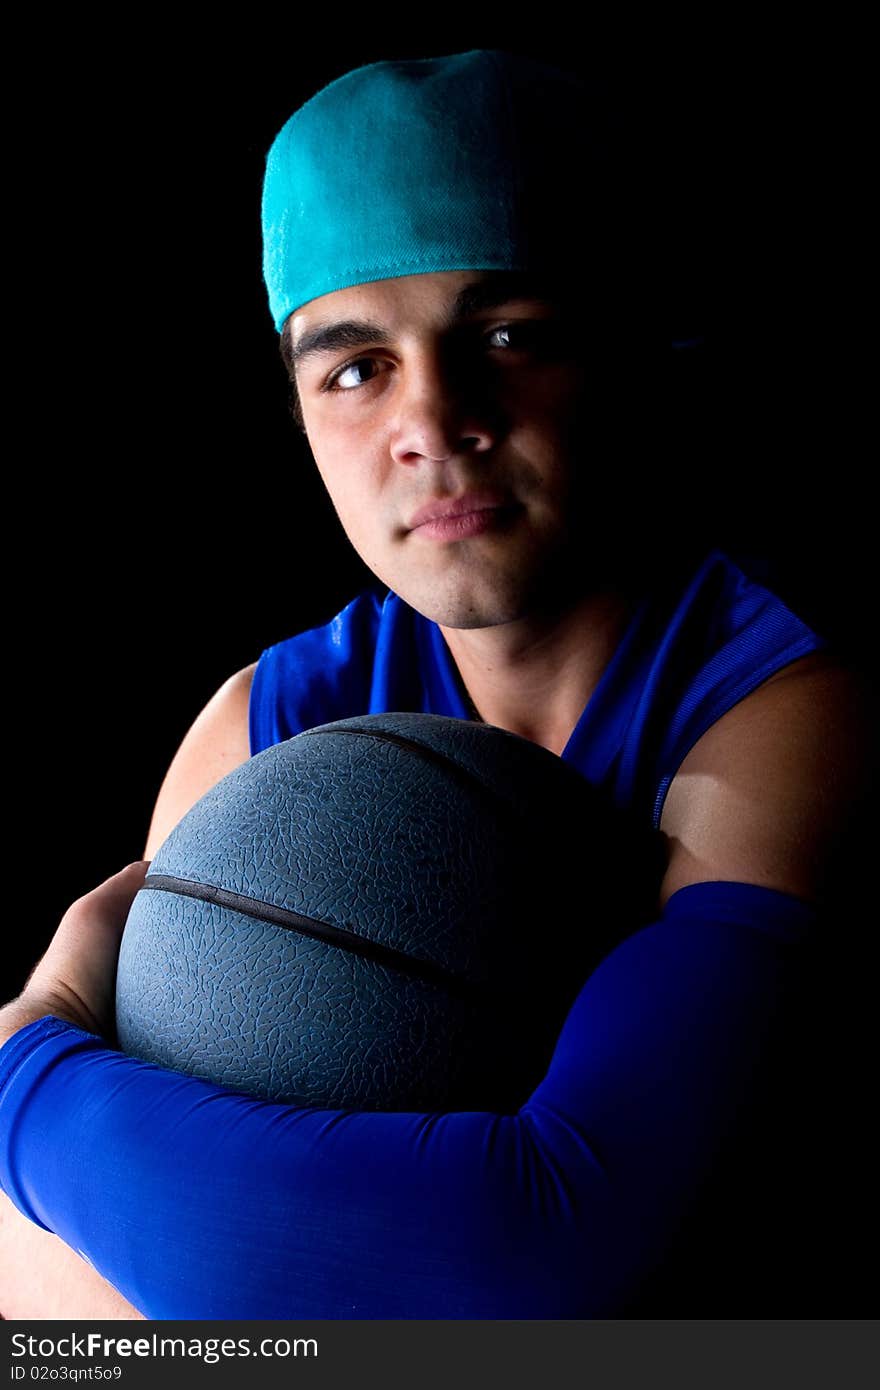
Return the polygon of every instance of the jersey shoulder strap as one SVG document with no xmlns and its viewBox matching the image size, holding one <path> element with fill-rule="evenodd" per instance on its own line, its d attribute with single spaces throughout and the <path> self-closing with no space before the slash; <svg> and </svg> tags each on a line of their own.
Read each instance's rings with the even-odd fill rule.
<svg viewBox="0 0 880 1390">
<path fill-rule="evenodd" d="M 249 727 L 251 756 L 316 725 L 362 713 L 367 709 L 383 603 L 378 593 L 368 590 L 358 595 L 329 621 L 271 645 L 261 653 L 253 674 L 249 706 Z"/>
</svg>

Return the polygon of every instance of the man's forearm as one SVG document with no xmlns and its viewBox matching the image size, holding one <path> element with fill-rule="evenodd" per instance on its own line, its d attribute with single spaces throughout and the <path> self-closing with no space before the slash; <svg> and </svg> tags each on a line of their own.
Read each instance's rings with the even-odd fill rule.
<svg viewBox="0 0 880 1390">
<path fill-rule="evenodd" d="M 0 1312 L 6 1320 L 143 1319 L 143 1315 L 120 1295 L 118 1291 L 58 1237 L 40 1228 L 23 1216 L 6 1196 L 0 1192 Z"/>
<path fill-rule="evenodd" d="M 0 1192 L 0 1314 L 7 1320 L 142 1319 L 143 1315 L 129 1303 L 81 1257 L 55 1235 L 39 1227 L 22 1215 L 6 1195 Z M 15 1000 L 0 1009 L 0 1046 L 21 1027 L 48 1012 L 50 1008 Z"/>
</svg>

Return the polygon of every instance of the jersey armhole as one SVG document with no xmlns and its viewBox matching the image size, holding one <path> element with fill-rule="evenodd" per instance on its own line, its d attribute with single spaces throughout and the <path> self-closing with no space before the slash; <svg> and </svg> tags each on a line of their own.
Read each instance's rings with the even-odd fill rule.
<svg viewBox="0 0 880 1390">
<path fill-rule="evenodd" d="M 670 785 L 687 755 L 699 740 L 716 722 L 773 675 L 803 656 L 825 648 L 827 644 L 820 635 L 810 632 L 798 639 L 783 651 L 775 653 L 758 667 L 750 671 L 731 689 L 726 689 L 703 715 L 699 722 L 695 722 L 683 731 L 665 762 L 666 768 L 659 782 L 652 815 L 653 827 L 659 829 L 664 804 Z"/>
</svg>

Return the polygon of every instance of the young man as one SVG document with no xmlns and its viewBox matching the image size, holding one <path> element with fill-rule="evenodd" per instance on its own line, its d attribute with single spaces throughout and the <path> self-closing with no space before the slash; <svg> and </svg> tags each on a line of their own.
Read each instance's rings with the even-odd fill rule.
<svg viewBox="0 0 880 1390">
<path fill-rule="evenodd" d="M 652 921 L 611 954 L 583 985 L 544 1081 L 517 1115 L 323 1112 L 268 1105 L 125 1057 L 111 1049 L 114 962 L 126 911 L 145 869 L 133 864 L 73 905 L 21 996 L 0 1012 L 0 1178 L 4 1191 L 0 1308 L 7 1317 L 585 1317 L 629 1315 L 652 1273 L 670 1287 L 642 1313 L 693 1317 L 702 1284 L 709 1316 L 774 1315 L 759 1294 L 725 1306 L 724 1245 L 676 1288 L 671 1261 L 679 1226 L 686 1222 L 758 1085 L 774 1023 L 836 883 L 838 844 L 864 793 L 868 719 L 861 682 L 794 613 L 714 549 L 687 566 L 645 564 L 647 474 L 623 409 L 632 380 L 607 346 L 632 267 L 617 241 L 633 231 L 596 193 L 588 238 L 558 194 L 571 144 L 585 149 L 585 96 L 573 77 L 504 53 L 478 51 L 436 59 L 370 65 L 333 82 L 290 118 L 269 153 L 264 200 L 265 269 L 275 327 L 285 333 L 308 444 L 348 536 L 388 593 L 359 595 L 328 625 L 277 644 L 223 685 L 192 726 L 170 767 L 154 810 L 146 856 L 208 787 L 259 749 L 312 725 L 359 712 L 407 708 L 485 720 L 550 748 L 666 834 L 670 854 Z M 585 846 L 584 906 L 590 904 L 589 847 Z"/>
</svg>

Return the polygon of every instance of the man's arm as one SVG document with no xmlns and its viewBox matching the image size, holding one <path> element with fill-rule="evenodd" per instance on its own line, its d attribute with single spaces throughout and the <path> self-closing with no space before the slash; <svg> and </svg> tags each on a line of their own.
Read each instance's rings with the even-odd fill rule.
<svg viewBox="0 0 880 1390">
<path fill-rule="evenodd" d="M 533 1286 L 507 1287 L 509 1261 L 473 1277 L 471 1306 L 509 1311 L 516 1307 L 599 1307 L 616 1275 L 604 1266 L 617 1248 L 631 1260 L 644 1257 L 621 1220 L 665 1223 L 705 1161 L 712 1123 L 723 1126 L 755 1059 L 781 981 L 786 978 L 788 947 L 775 943 L 766 926 L 814 898 L 865 782 L 869 729 L 860 683 L 838 667 L 794 664 L 734 708 L 693 747 L 671 788 L 661 825 L 673 845 L 661 906 L 684 887 L 708 890 L 676 899 L 675 915 L 637 933 L 596 969 L 565 1027 L 548 1077 L 518 1117 L 346 1115 L 269 1108 L 215 1088 L 153 1069 L 140 1073 L 134 1059 L 95 1056 L 94 1067 L 124 1068 L 134 1090 L 156 1092 L 151 1101 L 181 1108 L 175 1133 L 190 1144 L 189 1161 L 197 1173 L 204 1144 L 222 1149 L 225 1199 L 211 1182 L 194 1182 L 191 1198 L 205 1210 L 181 1209 L 161 1179 L 162 1153 L 146 1153 L 153 1139 L 120 1110 L 120 1089 L 81 1068 L 76 1077 L 107 1108 L 108 1142 L 126 1145 L 130 1162 L 149 1164 L 141 1179 L 158 1183 L 155 1204 L 129 1218 L 160 1223 L 163 1237 L 198 1258 L 203 1243 L 216 1263 L 215 1219 L 226 1223 L 256 1178 L 252 1163 L 263 1163 L 258 1209 L 242 1231 L 229 1290 L 193 1282 L 172 1308 L 205 1307 L 200 1299 L 225 1298 L 242 1313 L 236 1282 L 251 1240 L 257 1261 L 249 1277 L 265 1266 L 259 1241 L 275 1241 L 277 1260 L 293 1282 L 278 1290 L 264 1277 L 260 1300 L 278 1298 L 287 1310 L 337 1307 L 349 1284 L 356 1297 L 390 1305 L 370 1289 L 369 1271 L 349 1257 L 366 1238 L 365 1258 L 410 1202 L 398 1242 L 383 1265 L 410 1314 L 419 1299 L 418 1280 L 429 1280 L 427 1298 L 454 1296 L 472 1252 L 448 1243 L 458 1226 L 435 1226 L 431 1213 L 442 1199 L 472 1204 L 472 1221 L 486 1221 L 481 1189 L 494 1193 L 488 1207 L 523 1225 L 520 1253 L 592 1285 L 582 1305 Z M 118 1268 L 111 1229 L 92 1203 L 81 1204 L 77 1239 L 103 1241 L 109 1271 Z M 309 1280 L 297 1284 L 297 1203 L 310 1231 L 325 1233 L 308 1255 Z M 503 1255 L 508 1239 L 493 1227 L 482 1232 L 486 1258 Z M 595 1135 L 614 1185 L 583 1147 Z M 74 1062 L 61 1061 L 52 1075 L 73 1080 Z M 157 1308 L 166 1292 L 159 1281 L 147 1291 Z M 614 1212 L 613 1192 L 627 1195 L 627 1208 Z M 323 1266 L 330 1280 L 323 1294 L 317 1274 Z M 563 1221 L 556 1201 L 569 1188 Z"/>
<path fill-rule="evenodd" d="M 168 769 L 158 795 L 151 822 L 143 857 L 150 860 L 169 833 L 196 801 L 234 768 L 247 761 L 250 755 L 248 711 L 252 677 L 256 666 L 255 662 L 231 675 L 211 698 L 187 732 Z"/>
<path fill-rule="evenodd" d="M 261 1101 L 109 1051 L 100 1038 L 48 1016 L 15 1033 L 0 1059 L 0 1186 L 23 1212 L 87 1256 L 148 1318 L 433 1317 L 515 1318 L 616 1316 L 668 1250 L 737 1119 L 749 1105 L 755 1075 L 815 916 L 810 906 L 788 895 L 742 883 L 697 883 L 673 894 L 660 919 L 629 936 L 589 975 L 564 1024 L 545 1077 L 516 1115 L 476 1111 L 426 1114 L 312 1110 Z M 717 1277 L 726 1253 L 722 1247 L 705 1275 Z"/>
<path fill-rule="evenodd" d="M 0 1312 L 6 1319 L 141 1318 L 142 1314 L 57 1236 L 45 1231 L 23 1216 L 4 1194 L 0 1193 Z M 213 785 L 250 756 L 248 712 L 251 681 L 256 662 L 230 676 L 201 711 L 183 739 L 164 777 L 151 820 L 144 856 L 148 860 L 187 811 Z"/>
<path fill-rule="evenodd" d="M 6 1196 L 0 1192 L 0 1281 L 2 1316 L 6 1319 L 66 1320 L 107 1319 L 113 1320 L 142 1319 L 143 1315 L 118 1293 L 109 1283 L 58 1237 L 40 1228 L 23 1216 Z"/>
</svg>

